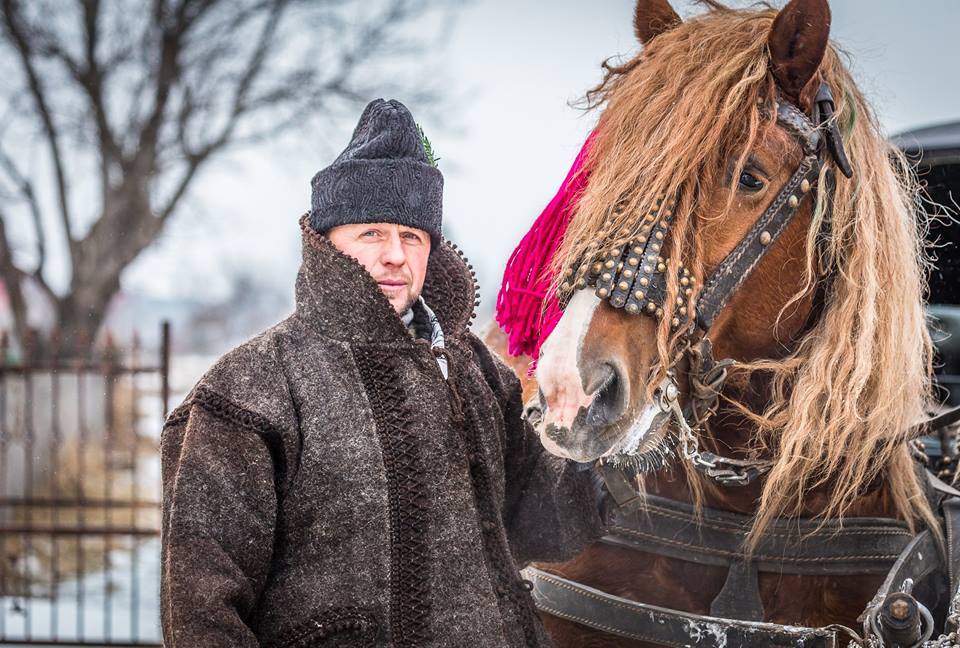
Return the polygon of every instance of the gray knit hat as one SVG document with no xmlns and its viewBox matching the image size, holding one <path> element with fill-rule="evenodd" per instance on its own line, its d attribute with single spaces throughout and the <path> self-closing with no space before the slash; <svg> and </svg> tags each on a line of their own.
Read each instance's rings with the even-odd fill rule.
<svg viewBox="0 0 960 648">
<path fill-rule="evenodd" d="M 382 222 L 399 224 L 427 231 L 436 247 L 441 236 L 443 176 L 428 158 L 416 124 L 409 110 L 400 101 L 377 99 L 367 105 L 347 147 L 331 165 L 318 172 L 311 181 L 312 199 L 310 222 L 312 228 L 321 234 L 338 225 Z"/>
</svg>

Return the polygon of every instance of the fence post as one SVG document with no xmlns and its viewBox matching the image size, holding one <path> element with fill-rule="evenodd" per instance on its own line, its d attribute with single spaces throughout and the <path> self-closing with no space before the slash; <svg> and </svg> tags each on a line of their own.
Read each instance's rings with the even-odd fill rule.
<svg viewBox="0 0 960 648">
<path fill-rule="evenodd" d="M 162 384 L 161 388 L 162 406 L 162 416 L 165 420 L 168 413 L 170 390 L 169 372 L 170 368 L 170 320 L 163 320 L 161 334 L 161 376 Z"/>
</svg>

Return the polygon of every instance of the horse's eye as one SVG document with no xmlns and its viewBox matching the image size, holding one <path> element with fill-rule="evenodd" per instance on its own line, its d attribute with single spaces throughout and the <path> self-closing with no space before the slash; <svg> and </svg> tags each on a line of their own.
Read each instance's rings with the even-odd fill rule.
<svg viewBox="0 0 960 648">
<path fill-rule="evenodd" d="M 762 181 L 752 174 L 745 171 L 740 174 L 738 183 L 741 190 L 749 192 L 756 192 L 763 188 L 764 185 Z"/>
</svg>

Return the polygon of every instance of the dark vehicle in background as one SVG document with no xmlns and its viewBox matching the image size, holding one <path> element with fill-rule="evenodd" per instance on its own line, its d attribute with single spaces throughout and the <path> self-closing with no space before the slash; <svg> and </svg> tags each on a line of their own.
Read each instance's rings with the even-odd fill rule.
<svg viewBox="0 0 960 648">
<path fill-rule="evenodd" d="M 935 371 L 944 405 L 960 405 L 960 219 L 960 125 L 959 121 L 910 130 L 895 136 L 893 140 L 917 166 L 918 176 L 926 191 L 927 198 L 935 204 L 923 203 L 918 206 L 921 210 L 937 215 L 931 220 L 928 239 L 935 266 L 929 276 L 929 312 L 937 354 Z"/>
<path fill-rule="evenodd" d="M 935 376 L 938 397 L 944 408 L 960 405 L 960 121 L 910 130 L 894 136 L 893 141 L 916 166 L 917 173 L 926 193 L 917 210 L 931 214 L 927 240 L 934 265 L 929 276 L 928 313 L 932 336 L 936 347 Z M 954 482 L 958 475 L 958 441 L 955 426 L 948 426 L 934 436 L 926 436 L 921 439 L 922 448 L 928 459 L 928 467 L 945 481 Z"/>
</svg>

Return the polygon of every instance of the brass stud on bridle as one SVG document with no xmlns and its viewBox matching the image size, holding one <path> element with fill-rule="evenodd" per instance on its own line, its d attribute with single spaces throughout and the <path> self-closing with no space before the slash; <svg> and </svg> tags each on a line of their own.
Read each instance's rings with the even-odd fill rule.
<svg viewBox="0 0 960 648">
<path fill-rule="evenodd" d="M 624 245 L 614 248 L 603 248 L 601 244 L 593 248 L 601 250 L 601 258 L 579 263 L 579 273 L 566 272 L 564 277 L 579 276 L 578 285 L 594 285 L 596 295 L 616 308 L 623 308 L 627 313 L 634 314 L 644 312 L 659 319 L 666 317 L 675 329 L 690 319 L 687 313 L 692 312 L 683 296 L 689 298 L 692 294 L 692 277 L 688 269 L 680 265 L 675 269 L 682 292 L 673 298 L 669 307 L 665 305 L 667 290 L 667 275 L 671 272 L 669 259 L 661 255 L 662 246 L 673 220 L 673 204 L 658 201 L 657 207 L 643 217 L 637 238 Z M 570 287 L 566 281 L 561 289 L 568 291 Z M 624 239 L 630 234 L 624 232 Z"/>
</svg>

